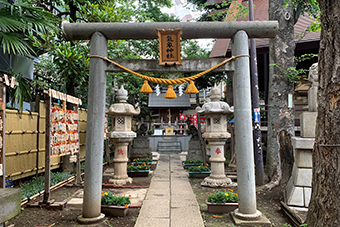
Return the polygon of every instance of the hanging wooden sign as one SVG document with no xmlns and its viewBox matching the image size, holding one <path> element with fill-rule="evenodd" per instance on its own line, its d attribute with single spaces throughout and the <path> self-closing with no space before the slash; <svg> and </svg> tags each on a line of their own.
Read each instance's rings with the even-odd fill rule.
<svg viewBox="0 0 340 227">
<path fill-rule="evenodd" d="M 162 30 L 158 30 L 159 44 L 159 49 L 160 55 L 159 64 L 162 65 L 179 65 L 181 64 L 180 53 L 181 49 L 180 44 L 180 40 L 181 30 L 179 29 L 177 30 L 168 30 L 166 31 Z"/>
</svg>

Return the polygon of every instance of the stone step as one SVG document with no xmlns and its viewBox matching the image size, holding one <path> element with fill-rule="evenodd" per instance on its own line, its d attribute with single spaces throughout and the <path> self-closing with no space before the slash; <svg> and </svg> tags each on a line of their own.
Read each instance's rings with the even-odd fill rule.
<svg viewBox="0 0 340 227">
<path fill-rule="evenodd" d="M 181 152 L 181 148 L 169 147 L 165 148 L 158 148 L 158 152 L 168 151 L 168 150 L 172 151 L 172 150 Z"/>
<path fill-rule="evenodd" d="M 161 140 L 158 144 L 158 146 L 180 146 L 182 145 L 178 142 L 163 142 Z"/>
<path fill-rule="evenodd" d="M 181 147 L 179 146 L 159 146 L 158 149 L 174 149 L 179 150 L 177 149 L 181 150 Z"/>
<path fill-rule="evenodd" d="M 174 153 L 179 154 L 181 153 L 181 150 L 164 150 L 160 151 L 157 151 L 161 154 L 170 154 Z"/>
</svg>

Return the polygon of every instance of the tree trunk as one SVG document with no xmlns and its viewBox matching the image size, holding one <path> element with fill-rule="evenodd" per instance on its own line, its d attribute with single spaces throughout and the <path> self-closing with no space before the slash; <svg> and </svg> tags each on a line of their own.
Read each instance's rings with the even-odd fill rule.
<svg viewBox="0 0 340 227">
<path fill-rule="evenodd" d="M 294 38 L 294 20 L 293 11 L 290 7 L 284 8 L 284 0 L 271 0 L 269 3 L 269 20 L 279 20 L 279 30 L 277 36 L 273 39 L 270 40 L 269 48 L 270 64 L 276 64 L 276 66 L 270 66 L 268 109 L 268 131 L 266 168 L 270 183 L 265 186 L 268 190 L 280 184 L 282 173 L 280 151 L 279 135 L 281 131 L 285 131 L 284 135 L 288 137 L 289 140 L 294 134 L 294 108 L 288 108 L 288 94 L 293 94 L 294 90 L 294 83 L 288 81 L 287 77 L 278 69 L 280 68 L 286 70 L 290 67 L 294 66 L 294 55 L 295 43 L 293 42 Z"/>
<path fill-rule="evenodd" d="M 318 115 L 316 125 L 316 133 L 315 144 L 313 154 L 313 169 L 312 194 L 307 219 L 308 227 L 319 226 L 340 226 L 340 192 L 339 188 L 340 182 L 340 126 L 340 78 L 339 74 L 340 60 L 340 35 L 339 31 L 340 17 L 340 2 L 332 0 L 318 0 L 321 11 L 320 22 L 321 20 L 321 34 L 318 65 L 319 77 L 318 100 Z"/>
</svg>

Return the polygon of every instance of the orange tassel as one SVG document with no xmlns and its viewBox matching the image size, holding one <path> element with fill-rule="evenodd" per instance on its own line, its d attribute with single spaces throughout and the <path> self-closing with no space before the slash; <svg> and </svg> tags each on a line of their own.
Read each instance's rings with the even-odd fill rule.
<svg viewBox="0 0 340 227">
<path fill-rule="evenodd" d="M 186 90 L 185 89 L 185 93 L 190 94 L 195 94 L 199 93 L 198 89 L 196 87 L 193 81 L 190 81 L 190 83 Z"/>
<path fill-rule="evenodd" d="M 141 93 L 148 94 L 153 92 L 153 91 L 149 85 L 147 80 L 144 80 L 144 83 L 140 90 Z"/>
<path fill-rule="evenodd" d="M 174 90 L 173 89 L 172 85 L 169 85 L 168 88 L 167 92 L 165 93 L 164 98 L 169 99 L 173 99 L 177 98 L 177 96 Z"/>
</svg>

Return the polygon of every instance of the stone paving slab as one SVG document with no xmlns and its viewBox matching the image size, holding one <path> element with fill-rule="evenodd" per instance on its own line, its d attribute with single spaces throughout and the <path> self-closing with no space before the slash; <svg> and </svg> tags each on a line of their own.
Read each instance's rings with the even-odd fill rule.
<svg viewBox="0 0 340 227">
<path fill-rule="evenodd" d="M 201 216 L 200 211 L 198 205 L 194 206 L 191 206 L 171 209 L 171 216 L 170 220 L 171 224 L 171 227 L 204 227 L 203 220 Z"/>
<path fill-rule="evenodd" d="M 135 227 L 147 227 L 151 226 L 168 227 L 204 227 L 203 221 L 196 198 L 193 192 L 186 173 L 182 166 L 182 162 L 178 154 L 160 154 L 158 164 L 153 176 L 146 198 L 144 201 L 138 218 Z"/>
<path fill-rule="evenodd" d="M 83 204 L 83 198 L 73 198 L 67 202 L 66 207 L 67 208 L 71 210 L 82 210 Z"/>
<path fill-rule="evenodd" d="M 140 216 L 144 218 L 148 217 L 149 218 L 169 218 L 170 214 L 170 203 L 169 199 L 164 199 L 155 198 L 148 200 L 144 200 L 143 203 L 139 216 Z"/>
<path fill-rule="evenodd" d="M 193 193 L 191 187 L 192 186 L 188 183 L 189 184 L 183 183 L 179 183 L 175 184 L 172 184 L 171 187 L 171 192 L 174 194 L 191 194 Z"/>
<path fill-rule="evenodd" d="M 168 182 L 163 182 L 152 180 L 151 179 L 150 188 L 155 189 L 169 189 L 170 187 L 170 183 Z"/>
<path fill-rule="evenodd" d="M 138 218 L 136 222 L 135 227 L 165 227 L 170 226 L 170 219 L 168 218 L 156 218 L 144 217 L 142 218 Z"/>
<path fill-rule="evenodd" d="M 171 204 L 171 208 L 187 207 L 190 206 L 197 206 L 197 201 L 195 196 L 194 195 L 182 194 L 173 194 L 172 193 L 170 202 Z"/>
<path fill-rule="evenodd" d="M 147 194 L 146 198 L 147 200 L 156 199 L 168 199 L 169 201 L 170 197 L 170 190 L 169 188 L 165 189 L 156 189 L 150 188 Z"/>
</svg>

